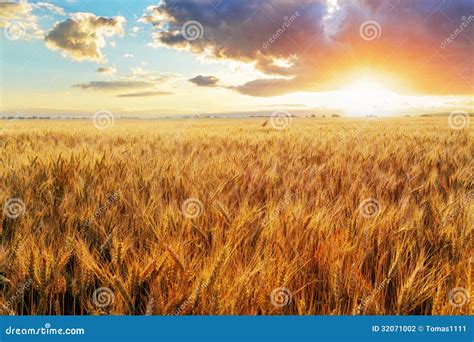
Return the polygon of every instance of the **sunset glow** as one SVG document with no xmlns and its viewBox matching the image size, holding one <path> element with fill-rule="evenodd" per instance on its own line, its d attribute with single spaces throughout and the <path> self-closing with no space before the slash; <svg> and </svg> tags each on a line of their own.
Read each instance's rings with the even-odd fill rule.
<svg viewBox="0 0 474 342">
<path fill-rule="evenodd" d="M 75 115 L 90 116 L 98 110 L 106 109 L 119 115 L 148 116 L 269 111 L 279 107 L 295 111 L 337 112 L 348 116 L 419 114 L 426 112 L 472 111 L 473 98 L 471 58 L 473 26 L 472 5 L 469 1 L 443 2 L 424 0 L 415 5 L 412 1 L 377 2 L 331 0 L 323 1 L 196 1 L 144 1 L 131 2 L 125 13 L 119 2 L 108 2 L 106 7 L 84 1 L 60 1 L 52 3 L 19 1 L 0 2 L 1 54 L 2 63 L 0 112 L 4 115 Z"/>
<path fill-rule="evenodd" d="M 392 91 L 386 88 L 380 83 L 374 80 L 368 79 L 361 79 L 349 84 L 340 92 L 344 110 L 347 115 L 361 116 L 368 115 L 386 115 L 395 110 L 395 106 L 399 106 L 401 105 L 399 97 Z"/>
</svg>

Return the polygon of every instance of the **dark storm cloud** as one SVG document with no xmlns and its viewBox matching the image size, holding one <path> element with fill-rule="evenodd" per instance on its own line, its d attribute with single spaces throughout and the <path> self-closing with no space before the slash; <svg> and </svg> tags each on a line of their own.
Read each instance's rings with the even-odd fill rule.
<svg viewBox="0 0 474 342">
<path fill-rule="evenodd" d="M 410 82 L 413 90 L 425 93 L 472 93 L 472 86 L 469 81 L 472 77 L 473 22 L 468 21 L 474 14 L 474 2 L 469 0 L 450 1 L 432 0 L 409 1 L 341 0 L 333 7 L 332 2 L 291 0 L 253 1 L 230 0 L 213 2 L 164 0 L 161 5 L 148 8 L 141 21 L 154 25 L 153 45 L 188 50 L 198 54 L 205 53 L 215 58 L 255 63 L 257 69 L 269 76 L 264 79 L 255 80 L 232 89 L 248 95 L 261 96 L 272 96 L 300 90 L 328 90 L 340 86 L 345 74 L 354 69 L 366 68 L 395 77 L 402 76 Z M 363 22 L 375 21 L 380 28 L 374 39 L 364 39 L 360 33 Z M 202 28 L 198 39 L 187 39 L 181 29 L 190 21 L 198 22 Z M 281 67 L 274 62 L 279 59 L 290 61 L 289 66 Z M 457 31 L 456 37 L 443 48 L 442 43 L 451 36 Z"/>
</svg>

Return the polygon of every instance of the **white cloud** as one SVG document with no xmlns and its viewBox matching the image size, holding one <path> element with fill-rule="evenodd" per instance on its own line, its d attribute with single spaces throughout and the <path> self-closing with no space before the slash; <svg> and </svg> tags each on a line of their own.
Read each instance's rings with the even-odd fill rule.
<svg viewBox="0 0 474 342">
<path fill-rule="evenodd" d="M 66 16 L 65 10 L 62 8 L 51 3 L 39 2 L 31 5 L 34 8 L 41 9 L 45 9 L 55 14 L 63 16 Z"/>
<path fill-rule="evenodd" d="M 106 38 L 116 35 L 123 36 L 124 32 L 123 26 L 125 22 L 125 18 L 120 16 L 107 18 L 108 17 L 98 17 L 91 13 L 73 13 L 70 18 L 65 21 L 56 24 L 53 29 L 49 31 L 45 39 L 47 48 L 60 51 L 63 55 L 79 61 L 88 60 L 105 63 L 106 59 L 101 50 L 106 44 Z"/>
</svg>

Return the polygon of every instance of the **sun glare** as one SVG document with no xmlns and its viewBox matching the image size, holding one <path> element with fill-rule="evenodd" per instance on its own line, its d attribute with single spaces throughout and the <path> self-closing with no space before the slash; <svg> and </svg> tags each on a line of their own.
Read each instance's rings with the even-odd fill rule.
<svg viewBox="0 0 474 342">
<path fill-rule="evenodd" d="M 397 104 L 397 94 L 387 88 L 380 82 L 373 79 L 359 79 L 349 84 L 339 91 L 340 99 L 340 105 L 345 112 L 346 115 L 355 116 L 367 116 L 371 115 L 380 116 L 390 115 L 394 110 Z"/>
</svg>

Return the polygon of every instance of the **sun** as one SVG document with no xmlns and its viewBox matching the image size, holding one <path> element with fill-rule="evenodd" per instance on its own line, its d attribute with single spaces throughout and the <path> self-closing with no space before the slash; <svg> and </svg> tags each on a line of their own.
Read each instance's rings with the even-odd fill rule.
<svg viewBox="0 0 474 342">
<path fill-rule="evenodd" d="M 422 96 L 406 94 L 408 88 L 405 85 L 400 79 L 390 74 L 386 74 L 382 72 L 374 72 L 367 71 L 363 72 L 358 72 L 346 73 L 333 82 L 332 86 L 333 90 L 327 91 L 316 91 L 297 92 L 280 97 L 275 104 L 280 103 L 294 103 L 326 115 L 335 113 L 350 117 L 365 117 L 370 116 L 383 117 L 405 115 L 407 112 L 407 108 L 416 106 L 418 107 L 434 102 L 433 98 L 427 99 Z"/>
<path fill-rule="evenodd" d="M 384 116 L 388 115 L 394 110 L 397 105 L 397 94 L 385 86 L 383 82 L 377 80 L 372 78 L 361 78 L 350 83 L 341 89 L 338 93 L 341 107 L 347 116 Z"/>
</svg>

